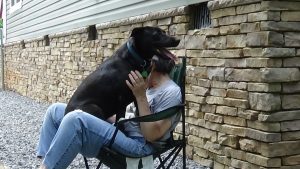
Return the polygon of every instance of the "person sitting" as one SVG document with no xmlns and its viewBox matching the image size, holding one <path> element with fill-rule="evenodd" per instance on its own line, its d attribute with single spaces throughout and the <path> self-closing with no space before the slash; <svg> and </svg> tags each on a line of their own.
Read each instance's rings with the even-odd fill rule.
<svg viewBox="0 0 300 169">
<path fill-rule="evenodd" d="M 39 141 L 37 147 L 37 157 L 42 158 L 41 169 L 64 168 L 68 167 L 76 156 L 79 153 L 86 157 L 96 157 L 103 146 L 108 146 L 116 127 L 109 122 L 96 117 L 80 110 L 75 110 L 64 116 L 66 104 L 62 103 L 54 103 L 48 107 L 44 119 L 41 129 Z M 152 69 L 146 81 L 138 71 L 132 71 L 128 74 L 130 80 L 126 80 L 126 84 L 131 90 L 136 99 L 137 105 L 139 112 L 139 116 L 143 116 L 158 112 L 177 105 L 181 104 L 181 92 L 180 88 L 168 75 L 176 63 L 172 60 L 163 59 L 155 56 L 151 59 Z M 155 143 L 166 140 L 171 136 L 171 132 L 176 126 L 180 119 L 180 115 L 177 114 L 167 119 L 153 122 L 142 122 L 138 124 L 134 122 L 127 122 L 124 127 L 124 131 L 118 131 L 114 142 L 111 148 L 115 151 L 134 157 L 150 155 L 155 151 Z"/>
</svg>

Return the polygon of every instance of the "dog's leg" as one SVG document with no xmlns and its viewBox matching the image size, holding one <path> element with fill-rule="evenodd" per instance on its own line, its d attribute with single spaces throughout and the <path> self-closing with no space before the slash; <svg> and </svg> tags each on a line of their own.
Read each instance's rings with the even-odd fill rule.
<svg viewBox="0 0 300 169">
<path fill-rule="evenodd" d="M 119 109 L 118 112 L 117 114 L 116 112 L 116 120 L 117 122 L 120 118 L 124 118 L 125 116 L 126 111 L 126 107 L 123 107 Z"/>
<path fill-rule="evenodd" d="M 139 111 L 138 107 L 137 102 L 138 101 L 134 100 L 134 105 L 136 108 L 135 116 L 139 117 L 137 116 L 139 116 Z"/>
<path fill-rule="evenodd" d="M 120 118 L 124 118 L 125 116 L 126 111 L 126 107 L 131 103 L 129 102 L 128 101 L 128 97 L 125 97 L 119 96 L 118 100 L 119 102 L 117 103 L 119 103 L 117 107 L 118 107 L 118 109 L 116 113 L 116 120 L 117 122 Z M 129 100 L 131 100 L 130 98 Z"/>
<path fill-rule="evenodd" d="M 101 119 L 106 120 L 104 114 L 103 110 L 98 106 L 95 104 L 88 104 L 80 106 L 77 108 L 92 115 L 96 117 Z"/>
<path fill-rule="evenodd" d="M 116 114 L 116 122 L 118 122 L 120 118 L 124 118 L 125 117 L 126 109 L 127 105 L 125 104 L 121 104 L 118 106 L 119 108 Z M 124 131 L 125 127 L 123 126 L 119 126 L 119 129 L 122 131 Z"/>
</svg>

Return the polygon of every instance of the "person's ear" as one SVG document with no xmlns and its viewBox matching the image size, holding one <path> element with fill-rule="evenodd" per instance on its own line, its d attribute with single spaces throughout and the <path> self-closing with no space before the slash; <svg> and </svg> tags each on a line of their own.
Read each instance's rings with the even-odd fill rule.
<svg viewBox="0 0 300 169">
<path fill-rule="evenodd" d="M 130 37 L 138 37 L 141 33 L 142 35 L 143 28 L 141 27 L 136 27 L 138 28 L 134 28 L 131 33 Z"/>
<path fill-rule="evenodd" d="M 153 61 L 151 68 L 151 72 L 155 71 L 156 70 L 156 66 L 154 62 Z"/>
</svg>

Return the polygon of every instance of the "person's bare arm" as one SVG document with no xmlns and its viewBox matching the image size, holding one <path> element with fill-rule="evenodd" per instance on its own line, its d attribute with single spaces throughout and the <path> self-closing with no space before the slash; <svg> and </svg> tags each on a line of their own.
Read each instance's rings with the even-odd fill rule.
<svg viewBox="0 0 300 169">
<path fill-rule="evenodd" d="M 137 105 L 139 110 L 139 115 L 141 116 L 150 115 L 151 113 L 147 99 L 146 95 L 146 91 L 147 85 L 141 74 L 137 71 L 132 71 L 129 75 L 130 83 L 127 79 L 126 82 L 128 86 L 132 91 L 137 101 Z M 154 122 L 141 122 L 140 127 L 141 127 L 141 131 L 146 140 L 152 142 L 158 139 L 164 135 L 166 131 L 170 128 L 171 124 L 171 120 L 169 119 L 164 119 L 166 120 L 162 120 Z"/>
</svg>

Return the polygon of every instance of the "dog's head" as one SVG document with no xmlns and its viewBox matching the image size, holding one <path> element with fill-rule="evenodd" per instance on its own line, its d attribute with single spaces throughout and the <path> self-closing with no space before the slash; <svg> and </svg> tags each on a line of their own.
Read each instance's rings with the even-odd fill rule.
<svg viewBox="0 0 300 169">
<path fill-rule="evenodd" d="M 171 59 L 176 59 L 176 56 L 175 56 L 165 48 L 170 47 L 175 47 L 179 44 L 180 40 L 179 40 L 174 37 L 167 35 L 166 32 L 159 28 L 155 27 L 139 27 L 133 29 L 131 35 L 132 38 L 134 38 L 134 43 L 137 50 L 140 55 L 149 60 L 150 59 L 155 55 L 159 57 Z"/>
</svg>

